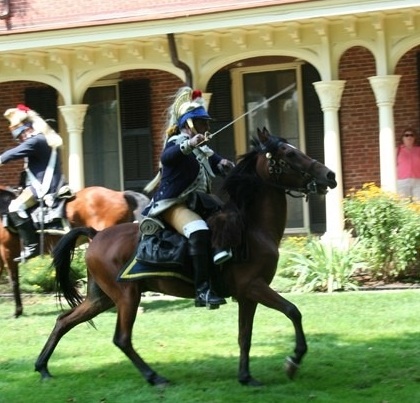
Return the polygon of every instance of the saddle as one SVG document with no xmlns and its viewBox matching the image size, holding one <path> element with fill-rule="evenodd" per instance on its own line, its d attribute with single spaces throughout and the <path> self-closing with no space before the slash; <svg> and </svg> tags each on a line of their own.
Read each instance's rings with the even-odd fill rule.
<svg viewBox="0 0 420 403">
<path fill-rule="evenodd" d="M 68 185 L 64 185 L 55 193 L 46 195 L 41 203 L 29 211 L 35 228 L 39 232 L 44 231 L 42 232 L 52 235 L 63 235 L 70 231 L 70 225 L 66 217 L 65 210 L 65 206 L 67 202 L 75 198 L 75 194 Z"/>
<path fill-rule="evenodd" d="M 63 235 L 70 231 L 70 225 L 66 217 L 66 212 L 65 207 L 67 202 L 75 198 L 75 194 L 68 185 L 63 185 L 56 193 L 52 193 L 45 195 L 42 201 L 28 211 L 32 219 L 35 229 L 39 232 L 43 232 L 52 235 Z"/>
<path fill-rule="evenodd" d="M 153 217 L 145 217 L 139 227 L 142 235 L 139 242 L 136 255 L 136 260 L 143 265 L 156 266 L 164 268 L 175 267 L 185 267 L 188 261 L 187 252 L 187 238 L 180 234 L 157 218 Z M 239 248 L 242 243 L 243 225 L 240 214 L 236 209 L 232 210 L 231 206 L 226 206 L 215 196 L 200 192 L 192 193 L 190 198 L 187 202 L 188 207 L 205 219 L 209 226 L 212 236 L 212 246 L 214 250 L 232 248 L 234 251 L 234 260 L 244 259 L 244 250 Z"/>
</svg>

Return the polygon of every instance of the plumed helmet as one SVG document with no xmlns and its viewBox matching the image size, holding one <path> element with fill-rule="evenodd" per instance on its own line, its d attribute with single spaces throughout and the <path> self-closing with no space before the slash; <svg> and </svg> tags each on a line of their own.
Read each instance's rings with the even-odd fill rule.
<svg viewBox="0 0 420 403">
<path fill-rule="evenodd" d="M 174 124 L 176 124 L 180 129 L 188 119 L 195 119 L 197 118 L 210 120 L 211 118 L 207 111 L 205 101 L 200 90 L 193 90 L 189 87 L 182 87 L 177 93 L 173 105 L 171 109 L 171 118 Z"/>
<path fill-rule="evenodd" d="M 31 110 L 24 105 L 20 104 L 15 108 L 11 108 L 7 110 L 4 114 L 5 118 L 9 120 L 9 128 L 11 132 L 14 139 L 18 138 L 28 127 L 32 127 L 32 123 L 28 114 L 28 112 Z"/>
<path fill-rule="evenodd" d="M 33 127 L 34 131 L 44 134 L 50 147 L 56 148 L 61 146 L 63 142 L 58 133 L 57 134 L 38 113 L 23 104 L 18 104 L 16 108 L 9 108 L 4 114 L 5 118 L 9 120 L 9 128 L 12 132 L 12 136 L 16 139 L 29 127 Z"/>
</svg>

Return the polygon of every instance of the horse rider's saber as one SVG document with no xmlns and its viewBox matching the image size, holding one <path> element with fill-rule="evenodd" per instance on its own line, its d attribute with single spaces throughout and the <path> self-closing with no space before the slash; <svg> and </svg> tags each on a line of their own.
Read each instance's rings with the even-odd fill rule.
<svg viewBox="0 0 420 403">
<path fill-rule="evenodd" d="M 286 93 L 296 87 L 296 86 L 295 82 L 287 87 L 270 97 L 243 114 L 238 117 L 220 129 L 213 133 L 205 132 L 206 139 L 197 145 L 198 146 L 208 141 L 216 135 L 235 123 L 239 120 L 258 109 L 264 105 L 270 102 L 276 98 Z"/>
</svg>

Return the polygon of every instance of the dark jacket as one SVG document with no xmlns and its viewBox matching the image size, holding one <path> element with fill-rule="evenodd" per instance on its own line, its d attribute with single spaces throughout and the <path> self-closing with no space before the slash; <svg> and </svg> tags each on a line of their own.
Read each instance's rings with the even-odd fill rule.
<svg viewBox="0 0 420 403">
<path fill-rule="evenodd" d="M 151 209 L 158 209 L 160 212 L 159 204 L 161 204 L 169 199 L 177 199 L 197 178 L 200 167 L 200 163 L 193 152 L 186 154 L 181 151 L 181 146 L 180 141 L 168 141 L 166 144 L 161 156 L 162 169 L 161 174 L 162 174 L 160 183 L 150 203 L 141 214 L 148 216 Z M 209 149 L 213 154 L 208 159 L 209 165 L 214 174 L 221 175 L 218 165 L 223 158 Z M 180 140 L 185 139 L 189 137 L 180 135 Z"/>
<path fill-rule="evenodd" d="M 4 152 L 0 157 L 1 159 L 1 163 L 4 164 L 10 161 L 27 158 L 28 165 L 27 167 L 41 184 L 50 159 L 52 149 L 48 144 L 44 135 L 42 134 L 37 134 L 28 138 L 17 146 Z M 60 153 L 58 151 L 53 176 L 49 190 L 49 193 L 56 191 L 58 186 L 59 186 L 62 174 Z M 35 187 L 30 186 L 33 193 L 36 195 Z"/>
</svg>

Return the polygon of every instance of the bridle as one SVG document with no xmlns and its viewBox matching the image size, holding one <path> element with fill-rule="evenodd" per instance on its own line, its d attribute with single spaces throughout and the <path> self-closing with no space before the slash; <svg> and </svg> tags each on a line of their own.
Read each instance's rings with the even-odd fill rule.
<svg viewBox="0 0 420 403">
<path fill-rule="evenodd" d="M 266 152 L 265 157 L 268 161 L 268 172 L 270 177 L 274 177 L 274 180 L 267 182 L 270 186 L 283 190 L 287 194 L 295 198 L 304 197 L 308 198 L 309 194 L 315 194 L 319 193 L 318 186 L 314 177 L 306 172 L 294 167 L 283 159 L 274 159 L 271 152 Z M 286 174 L 292 172 L 296 172 L 305 179 L 309 179 L 305 187 L 296 187 L 294 188 L 280 184 L 281 176 L 282 174 Z M 312 159 L 310 168 L 318 161 Z M 293 192 L 299 192 L 297 194 Z"/>
</svg>

